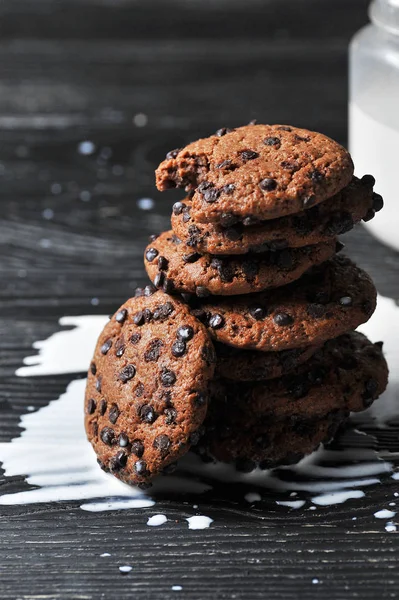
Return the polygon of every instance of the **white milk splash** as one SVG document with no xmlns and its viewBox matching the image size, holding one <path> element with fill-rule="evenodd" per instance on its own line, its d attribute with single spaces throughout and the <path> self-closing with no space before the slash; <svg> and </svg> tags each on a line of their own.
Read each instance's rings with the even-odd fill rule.
<svg viewBox="0 0 399 600">
<path fill-rule="evenodd" d="M 96 462 L 94 453 L 86 438 L 83 425 L 83 403 L 85 379 L 71 381 L 64 394 L 36 412 L 29 412 L 21 416 L 20 424 L 24 431 L 9 443 L 0 444 L 0 456 L 6 476 L 25 476 L 26 483 L 37 488 L 1 496 L 0 505 L 12 505 L 74 500 L 83 501 L 81 508 L 87 511 L 104 511 L 108 510 L 151 507 L 156 503 L 150 496 L 137 489 L 127 486 L 101 471 Z M 178 493 L 200 494 L 212 489 L 210 482 L 242 483 L 248 486 L 246 502 L 260 501 L 259 488 L 282 496 L 274 502 L 283 508 L 300 509 L 311 501 L 319 506 L 333 505 L 364 496 L 364 488 L 379 483 L 382 475 L 391 474 L 393 478 L 398 479 L 391 463 L 379 459 L 375 452 L 358 443 L 356 447 L 338 451 L 321 449 L 295 466 L 270 473 L 257 470 L 248 474 L 239 474 L 232 467 L 221 464 L 204 465 L 197 457 L 188 455 L 181 461 L 177 475 L 159 479 L 151 490 L 150 495 L 154 498 L 160 490 Z M 24 377 L 86 372 L 96 340 L 109 317 L 88 315 L 60 318 L 60 325 L 70 329 L 57 332 L 46 340 L 35 342 L 34 347 L 39 353 L 26 359 L 16 375 Z M 359 329 L 375 341 L 382 340 L 390 368 L 390 384 L 383 397 L 366 413 L 382 426 L 390 417 L 399 415 L 399 309 L 393 300 L 380 296 L 377 310 L 370 322 Z M 308 493 L 306 498 L 287 499 L 289 493 Z M 198 521 L 200 517 L 188 518 L 189 525 Z M 201 516 L 201 525 L 208 518 Z M 361 443 L 362 435 L 360 431 L 358 437 Z"/>
</svg>

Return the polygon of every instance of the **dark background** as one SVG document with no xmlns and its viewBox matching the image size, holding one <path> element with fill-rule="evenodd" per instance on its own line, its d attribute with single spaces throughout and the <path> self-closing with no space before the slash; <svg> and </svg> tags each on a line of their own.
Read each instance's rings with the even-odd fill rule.
<svg viewBox="0 0 399 600">
<path fill-rule="evenodd" d="M 63 392 L 71 376 L 19 380 L 12 374 L 31 351 L 31 343 L 56 331 L 58 318 L 65 314 L 111 313 L 145 278 L 141 255 L 148 235 L 167 228 L 171 204 L 180 195 L 174 192 L 161 197 L 154 189 L 154 168 L 168 150 L 224 126 L 236 126 L 250 121 L 290 123 L 322 131 L 345 144 L 347 127 L 347 47 L 352 34 L 367 22 L 366 0 L 108 0 L 8 0 L 0 3 L 0 441 L 8 441 L 18 433 L 18 417 L 27 405 L 43 405 Z M 82 513 L 77 502 L 1 509 L 0 517 L 0 597 L 5 600 L 131 598 L 155 599 L 177 597 L 170 585 L 183 582 L 182 598 L 285 599 L 327 597 L 332 599 L 396 597 L 398 578 L 395 555 L 398 546 L 395 535 L 387 535 L 371 516 L 393 492 L 394 482 L 369 492 L 367 498 L 313 512 L 290 511 L 279 506 L 250 510 L 220 488 L 200 509 L 216 520 L 209 530 L 188 533 L 182 498 L 163 499 L 155 508 L 178 521 L 173 528 L 149 529 L 144 523 L 153 510 L 94 514 Z M 347 252 L 373 275 L 380 293 L 399 297 L 399 256 L 373 240 L 361 227 L 346 236 Z M 22 479 L 0 477 L 0 494 L 27 488 Z M 87 157 L 76 150 L 83 139 L 95 143 L 96 151 Z M 146 212 L 137 208 L 139 198 L 154 198 L 156 207 Z M 119 576 L 118 564 L 134 564 L 134 576 Z M 97 557 L 106 550 L 114 556 L 106 565 Z M 321 587 L 310 584 L 314 575 L 324 581 Z"/>
</svg>

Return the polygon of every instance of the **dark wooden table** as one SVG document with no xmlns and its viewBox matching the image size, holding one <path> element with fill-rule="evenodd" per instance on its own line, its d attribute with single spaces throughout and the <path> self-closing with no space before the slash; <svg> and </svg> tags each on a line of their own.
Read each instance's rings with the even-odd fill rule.
<svg viewBox="0 0 399 600">
<path fill-rule="evenodd" d="M 42 406 L 63 392 L 72 375 L 19 379 L 13 374 L 31 350 L 32 343 L 58 330 L 57 319 L 64 314 L 103 314 L 115 310 L 145 278 L 141 253 L 149 234 L 167 228 L 171 204 L 180 194 L 159 195 L 154 188 L 154 169 L 166 151 L 223 126 L 235 126 L 256 118 L 261 122 L 288 122 L 322 131 L 346 143 L 347 47 L 351 35 L 366 22 L 367 0 L 79 0 L 10 0 L 0 3 L 0 274 L 0 441 L 5 442 L 18 435 L 19 416 L 29 405 Z M 172 527 L 152 530 L 144 523 L 153 510 L 92 514 L 81 511 L 78 502 L 0 508 L 0 596 L 2 600 L 142 599 L 176 598 L 171 585 L 184 582 L 181 598 L 210 599 L 395 598 L 399 581 L 397 566 L 398 536 L 383 534 L 371 515 L 392 496 L 393 482 L 371 489 L 366 498 L 312 512 L 290 511 L 274 505 L 252 509 L 220 488 L 200 503 L 202 512 L 215 520 L 210 529 L 187 533 L 186 510 L 180 497 L 160 499 L 155 510 L 178 522 Z M 347 252 L 372 274 L 380 293 L 399 298 L 399 255 L 383 247 L 361 228 L 346 236 Z M 22 477 L 6 478 L 0 477 L 0 494 L 28 488 Z M 99 150 L 87 157 L 76 151 L 81 140 L 92 140 Z M 156 207 L 148 211 L 138 210 L 137 199 L 154 198 Z M 134 573 L 123 578 L 118 571 L 119 564 L 134 564 Z M 105 550 L 113 555 L 107 563 L 97 558 Z M 112 148 L 112 158 L 100 154 L 103 147 Z M 323 585 L 311 585 L 316 575 Z"/>
</svg>

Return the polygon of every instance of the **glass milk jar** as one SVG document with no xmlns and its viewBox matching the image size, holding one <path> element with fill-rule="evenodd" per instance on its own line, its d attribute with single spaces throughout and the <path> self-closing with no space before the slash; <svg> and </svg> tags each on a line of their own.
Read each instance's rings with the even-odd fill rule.
<svg viewBox="0 0 399 600">
<path fill-rule="evenodd" d="M 383 196 L 385 202 L 384 209 L 372 220 L 366 223 L 366 227 L 381 241 L 399 250 L 399 0 L 373 0 L 369 12 L 371 22 L 354 36 L 350 48 L 350 89 L 349 112 L 349 145 L 355 165 L 355 174 L 360 177 L 367 173 L 374 175 L 376 182 L 375 191 Z"/>
</svg>

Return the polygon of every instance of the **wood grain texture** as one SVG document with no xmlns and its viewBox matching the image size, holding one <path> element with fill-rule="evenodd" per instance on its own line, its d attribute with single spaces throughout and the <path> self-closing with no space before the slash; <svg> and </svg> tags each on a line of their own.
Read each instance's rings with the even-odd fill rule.
<svg viewBox="0 0 399 600">
<path fill-rule="evenodd" d="M 219 1 L 179 0 L 70 0 L 16 0 L 0 3 L 0 179 L 0 442 L 18 435 L 18 417 L 28 405 L 43 406 L 63 392 L 71 376 L 19 379 L 13 374 L 34 342 L 58 330 L 57 319 L 64 314 L 101 314 L 113 311 L 145 278 L 141 256 L 149 233 L 168 228 L 169 211 L 179 192 L 162 195 L 155 192 L 153 170 L 166 151 L 223 126 L 240 125 L 255 117 L 264 122 L 289 122 L 321 130 L 345 143 L 346 136 L 346 59 L 349 37 L 366 22 L 366 0 L 228 0 Z M 232 598 L 283 600 L 327 597 L 333 600 L 395 598 L 399 581 L 397 566 L 398 536 L 388 534 L 372 514 L 390 501 L 398 485 L 389 480 L 367 492 L 367 498 L 313 511 L 291 511 L 276 505 L 272 495 L 251 509 L 243 499 L 243 486 L 219 485 L 199 499 L 200 511 L 215 520 L 210 530 L 188 532 L 185 517 L 191 516 L 199 497 L 160 497 L 155 508 L 96 514 L 82 512 L 77 502 L 2 508 L 0 512 L 0 597 L 4 600 L 70 600 L 183 598 L 193 600 Z M 373 276 L 381 293 L 399 299 L 399 256 L 381 245 L 361 228 L 345 236 L 348 253 Z M 21 477 L 0 478 L 0 494 L 29 488 Z M 148 528 L 145 521 L 154 511 L 168 515 L 169 523 L 161 528 Z M 81 140 L 93 140 L 97 152 L 87 157 L 76 151 Z M 150 211 L 138 210 L 137 200 L 148 197 L 156 202 Z M 389 432 L 379 443 L 394 448 L 397 432 Z M 117 571 L 120 564 L 132 564 L 134 570 L 126 577 Z M 147 124 L 139 128 L 133 119 L 139 112 L 147 115 Z M 183 592 L 172 592 L 171 585 L 183 585 Z M 104 148 L 112 148 L 112 156 L 104 160 Z"/>
</svg>

